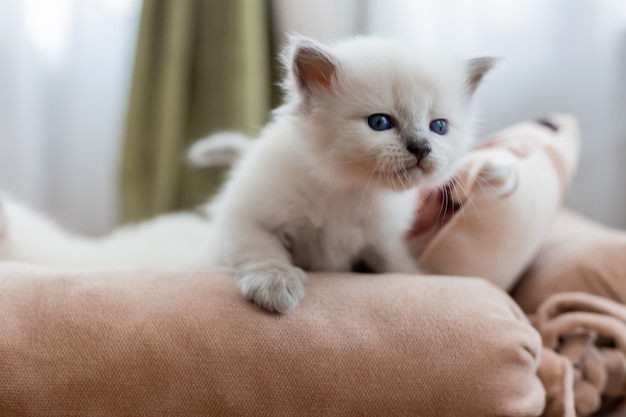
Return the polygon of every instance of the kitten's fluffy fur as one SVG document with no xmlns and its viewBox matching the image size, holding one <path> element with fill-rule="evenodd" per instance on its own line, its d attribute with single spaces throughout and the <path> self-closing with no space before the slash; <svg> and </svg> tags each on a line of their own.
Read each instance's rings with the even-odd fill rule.
<svg viewBox="0 0 626 417">
<path fill-rule="evenodd" d="M 305 271 L 349 271 L 355 262 L 363 261 L 376 272 L 418 272 L 403 240 L 412 220 L 420 188 L 439 186 L 448 179 L 457 160 L 472 143 L 472 95 L 493 61 L 483 58 L 463 62 L 447 61 L 420 53 L 407 44 L 372 38 L 356 38 L 328 48 L 305 38 L 294 38 L 284 54 L 286 99 L 258 139 L 250 144 L 243 139 L 235 150 L 246 148 L 222 191 L 208 207 L 210 223 L 192 215 L 166 215 L 140 227 L 122 229 L 107 238 L 96 240 L 72 236 L 10 199 L 4 199 L 4 212 L 0 211 L 0 258 L 52 265 L 92 267 L 223 265 L 234 268 L 244 296 L 267 310 L 285 313 L 297 306 L 304 294 Z M 378 132 L 368 126 L 368 116 L 380 113 L 390 115 L 395 127 Z M 448 123 L 448 132 L 441 136 L 429 130 L 430 121 L 444 118 Z M 415 146 L 431 151 L 416 156 Z M 234 156 L 225 154 L 226 163 Z"/>
<path fill-rule="evenodd" d="M 85 268 L 197 268 L 207 265 L 207 236 L 210 232 L 210 223 L 202 216 L 192 213 L 177 213 L 161 215 L 143 223 L 120 227 L 108 235 L 97 238 L 78 235 L 67 231 L 45 217 L 4 193 L 0 193 L 0 261 L 5 260 L 30 263 L 56 267 Z"/>
<path fill-rule="evenodd" d="M 356 38 L 328 48 L 304 38 L 294 38 L 284 57 L 287 73 L 285 84 L 287 100 L 231 173 L 230 179 L 210 207 L 214 228 L 213 263 L 234 267 L 243 296 L 267 310 L 285 313 L 297 306 L 304 294 L 305 271 L 348 271 L 359 259 L 378 272 L 417 272 L 417 268 L 402 239 L 413 218 L 419 187 L 439 186 L 450 177 L 454 164 L 472 143 L 471 95 L 492 62 L 488 59 L 478 59 L 462 63 L 452 63 L 418 53 L 409 46 L 392 41 L 372 38 Z M 368 115 L 389 114 L 395 124 L 392 129 L 377 132 L 368 126 Z M 429 130 L 430 121 L 444 118 L 450 127 L 445 135 L 438 135 Z M 420 160 L 409 147 L 427 145 L 431 151 Z"/>
</svg>

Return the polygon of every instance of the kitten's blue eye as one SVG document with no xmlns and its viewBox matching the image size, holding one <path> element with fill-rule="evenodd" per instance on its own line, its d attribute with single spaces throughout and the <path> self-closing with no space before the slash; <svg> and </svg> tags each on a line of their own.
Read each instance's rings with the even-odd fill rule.
<svg viewBox="0 0 626 417">
<path fill-rule="evenodd" d="M 431 122 L 429 127 L 431 131 L 439 135 L 443 135 L 447 133 L 448 127 L 447 121 L 444 119 L 438 119 L 431 121 Z"/>
<path fill-rule="evenodd" d="M 373 130 L 378 131 L 382 131 L 390 129 L 394 127 L 390 116 L 383 114 L 373 114 L 368 117 L 368 124 Z"/>
</svg>

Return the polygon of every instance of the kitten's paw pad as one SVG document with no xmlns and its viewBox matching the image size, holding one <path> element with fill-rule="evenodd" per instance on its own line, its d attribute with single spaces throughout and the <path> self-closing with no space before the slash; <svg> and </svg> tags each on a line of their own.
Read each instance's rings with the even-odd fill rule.
<svg viewBox="0 0 626 417">
<path fill-rule="evenodd" d="M 287 265 L 279 267 L 275 266 L 253 270 L 249 270 L 239 274 L 239 285 L 244 297 L 248 300 L 269 311 L 277 312 L 283 314 L 287 313 L 299 305 L 300 301 L 304 295 L 304 283 L 306 279 L 306 274 L 302 269 Z"/>
<path fill-rule="evenodd" d="M 494 194 L 499 197 L 504 197 L 514 191 L 517 185 L 518 179 L 517 167 L 515 157 L 503 157 L 490 159 L 483 165 L 479 177 L 479 182 L 482 190 L 490 194 Z"/>
</svg>

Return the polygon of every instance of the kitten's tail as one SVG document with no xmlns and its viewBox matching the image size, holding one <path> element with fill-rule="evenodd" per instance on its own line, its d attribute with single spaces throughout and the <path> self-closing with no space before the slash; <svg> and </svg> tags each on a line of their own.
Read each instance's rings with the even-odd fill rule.
<svg viewBox="0 0 626 417">
<path fill-rule="evenodd" d="M 108 235 L 100 237 L 89 237 L 69 232 L 34 210 L 0 192 L 0 261 L 11 261 L 70 268 L 133 268 L 137 267 L 158 268 L 195 268 L 212 265 L 210 244 L 211 228 L 210 222 L 202 216 L 192 213 L 178 213 L 166 214 L 144 222 L 119 228 Z"/>
<path fill-rule="evenodd" d="M 199 140 L 190 147 L 187 153 L 187 158 L 190 163 L 196 166 L 206 167 L 217 166 L 229 166 L 234 164 L 242 157 L 252 144 L 251 138 L 242 133 L 236 132 L 220 132 Z"/>
</svg>

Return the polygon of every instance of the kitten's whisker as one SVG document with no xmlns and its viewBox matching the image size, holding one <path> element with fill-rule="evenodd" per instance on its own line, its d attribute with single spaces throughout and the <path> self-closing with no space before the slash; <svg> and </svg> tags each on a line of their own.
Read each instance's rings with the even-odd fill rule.
<svg viewBox="0 0 626 417">
<path fill-rule="evenodd" d="M 394 171 L 394 173 L 385 172 L 385 176 L 387 180 L 390 184 L 393 191 L 397 193 L 398 191 L 396 188 L 396 183 L 395 178 L 396 180 L 397 176 Z M 395 172 L 395 167 L 394 170 Z"/>
<path fill-rule="evenodd" d="M 488 194 L 486 193 L 491 192 L 494 196 L 498 196 L 498 193 L 496 188 L 490 183 L 486 180 L 479 177 L 478 175 L 476 185 L 481 188 L 480 189 L 483 194 Z M 488 204 L 489 202 L 490 207 L 493 207 L 493 202 L 491 198 L 487 198 Z M 487 191 L 486 192 L 484 186 L 488 186 L 489 190 Z"/>
<path fill-rule="evenodd" d="M 497 192 L 497 188 L 492 185 L 489 181 L 483 178 L 479 175 L 476 178 L 477 183 L 482 186 L 484 185 L 485 186 L 489 187 L 491 191 L 496 192 Z"/>
<path fill-rule="evenodd" d="M 378 158 L 375 156 L 373 157 L 371 157 L 359 159 L 345 159 L 336 163 L 340 164 L 347 164 L 352 163 L 367 162 L 374 161 Z"/>
<path fill-rule="evenodd" d="M 367 220 L 369 221 L 371 214 L 374 202 L 376 198 L 376 193 L 372 193 L 372 195 L 369 207 L 367 216 Z M 379 170 L 377 174 L 377 179 L 375 188 L 377 191 L 380 183 L 381 173 Z"/>
<path fill-rule="evenodd" d="M 359 205 L 359 212 L 361 211 L 362 205 L 367 194 L 368 189 L 372 178 L 375 172 L 376 171 L 372 170 L 369 177 L 364 191 L 361 198 Z"/>
<path fill-rule="evenodd" d="M 463 207 L 464 201 L 462 201 L 461 194 L 457 188 L 458 187 L 462 189 L 463 191 L 463 187 L 460 182 L 454 181 L 452 183 L 451 191 L 456 197 L 456 202 L 452 203 L 453 212 L 455 208 L 457 204 L 458 201 L 459 207 Z M 467 220 L 464 215 L 463 217 L 464 225 L 466 233 L 468 232 Z M 455 214 L 454 211 L 453 216 Z"/>
<path fill-rule="evenodd" d="M 397 172 L 397 168 L 393 166 L 392 165 L 390 172 L 386 170 L 385 172 L 385 176 L 393 191 L 395 192 L 399 191 L 396 188 Z"/>
<path fill-rule="evenodd" d="M 406 190 L 408 187 L 408 180 L 406 172 L 406 168 L 402 167 L 403 168 L 396 169 L 396 176 L 398 183 L 400 191 Z"/>
<path fill-rule="evenodd" d="M 440 218 L 442 222 L 447 212 L 447 205 L 448 193 L 444 190 L 442 193 L 442 199 L 441 203 L 435 223 L 437 226 L 440 222 Z"/>
<path fill-rule="evenodd" d="M 457 183 L 458 187 L 459 186 L 463 192 L 467 197 L 465 201 L 465 202 L 469 203 L 476 214 L 483 229 L 483 230 L 486 229 L 482 217 L 478 208 L 474 202 L 472 196 L 468 191 L 461 183 Z M 465 203 L 463 203 L 463 207 L 464 206 L 468 205 Z"/>
<path fill-rule="evenodd" d="M 408 189 L 411 188 L 412 184 L 411 183 L 409 174 L 407 169 L 405 167 L 402 171 L 403 178 L 402 181 L 403 181 L 402 184 L 404 189 Z"/>
</svg>

